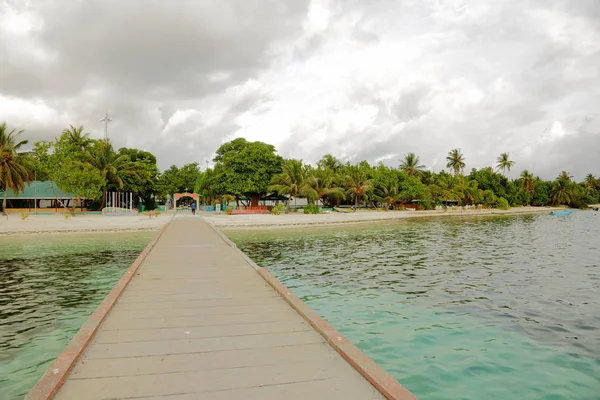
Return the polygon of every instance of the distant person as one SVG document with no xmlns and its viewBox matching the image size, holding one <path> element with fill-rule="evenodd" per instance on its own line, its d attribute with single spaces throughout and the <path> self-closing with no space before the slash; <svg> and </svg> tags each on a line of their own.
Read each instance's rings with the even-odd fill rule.
<svg viewBox="0 0 600 400">
<path fill-rule="evenodd" d="M 195 215 L 196 209 L 196 204 L 197 203 L 193 202 L 192 201 L 191 206 L 192 215 Z"/>
</svg>

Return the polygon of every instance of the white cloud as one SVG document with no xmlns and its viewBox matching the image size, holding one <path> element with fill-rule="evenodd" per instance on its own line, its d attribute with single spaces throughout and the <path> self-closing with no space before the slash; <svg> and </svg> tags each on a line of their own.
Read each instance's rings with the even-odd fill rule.
<svg viewBox="0 0 600 400">
<path fill-rule="evenodd" d="M 143 146 L 156 153 L 162 166 L 209 159 L 219 144 L 238 136 L 275 144 L 283 155 L 314 162 L 327 152 L 346 160 L 397 163 L 397 159 L 409 151 L 417 152 L 423 163 L 436 170 L 443 168 L 445 155 L 451 148 L 462 148 L 469 168 L 491 165 L 500 152 L 510 152 L 516 162 L 515 177 L 525 167 L 546 177 L 554 177 L 561 166 L 570 165 L 577 178 L 600 169 L 590 158 L 573 156 L 580 141 L 588 141 L 587 151 L 600 152 L 588 138 L 599 136 L 600 119 L 593 116 L 600 105 L 600 30 L 596 19 L 600 5 L 534 0 L 525 3 L 517 0 L 419 0 L 362 2 L 357 0 L 270 1 L 258 8 L 254 0 L 240 2 L 225 0 L 213 9 L 208 2 L 183 3 L 167 7 L 158 2 L 145 2 L 146 12 L 139 15 L 131 3 L 90 0 L 60 12 L 50 0 L 42 3 L 29 2 L 21 9 L 0 13 L 0 43 L 4 56 L 0 68 L 0 119 L 42 135 L 54 135 L 69 123 L 83 124 L 97 137 L 103 133 L 99 120 L 107 109 L 113 117 L 112 138 L 116 145 Z"/>
</svg>

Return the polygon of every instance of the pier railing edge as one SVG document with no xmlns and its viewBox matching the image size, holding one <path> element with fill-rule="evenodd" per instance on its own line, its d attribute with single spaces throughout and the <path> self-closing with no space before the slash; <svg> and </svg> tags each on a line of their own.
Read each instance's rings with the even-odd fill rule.
<svg viewBox="0 0 600 400">
<path fill-rule="evenodd" d="M 404 387 L 382 368 L 324 320 L 315 313 L 312 309 L 296 296 L 282 283 L 264 268 L 258 265 L 243 252 L 222 232 L 211 222 L 205 221 L 209 226 L 231 247 L 240 253 L 249 265 L 253 267 L 270 286 L 323 337 L 339 354 L 389 400 L 417 400 L 417 397 Z"/>
<path fill-rule="evenodd" d="M 144 249 L 119 280 L 65 348 L 25 397 L 25 400 L 49 400 L 53 398 L 67 379 L 71 371 L 91 341 L 93 337 L 134 276 L 142 263 L 166 230 L 172 219 L 171 217 L 152 240 Z"/>
</svg>

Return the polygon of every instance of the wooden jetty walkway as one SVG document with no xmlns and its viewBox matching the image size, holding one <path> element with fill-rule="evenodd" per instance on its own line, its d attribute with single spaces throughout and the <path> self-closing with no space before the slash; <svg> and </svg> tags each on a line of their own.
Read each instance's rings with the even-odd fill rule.
<svg viewBox="0 0 600 400">
<path fill-rule="evenodd" d="M 320 318 L 267 272 L 254 264 L 218 231 L 203 221 L 202 217 L 176 216 L 163 230 L 151 249 L 147 250 L 118 285 L 29 394 L 26 399 L 34 400 L 54 398 L 59 400 L 150 399 L 156 400 L 297 399 L 416 399 L 410 393 Z"/>
</svg>

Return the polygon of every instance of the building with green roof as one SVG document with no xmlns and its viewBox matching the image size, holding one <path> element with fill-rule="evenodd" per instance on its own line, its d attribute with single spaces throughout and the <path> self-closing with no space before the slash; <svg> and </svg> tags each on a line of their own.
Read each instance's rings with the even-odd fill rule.
<svg viewBox="0 0 600 400">
<path fill-rule="evenodd" d="M 7 196 L 7 211 L 32 211 L 32 209 L 40 209 L 40 211 L 52 209 L 55 211 L 63 207 L 60 203 L 62 202 L 67 205 L 76 197 L 73 193 L 65 192 L 59 189 L 53 181 L 33 181 L 25 184 L 25 190 L 16 194 L 13 190 L 9 190 Z M 0 191 L 0 199 L 4 199 L 4 191 Z"/>
</svg>

